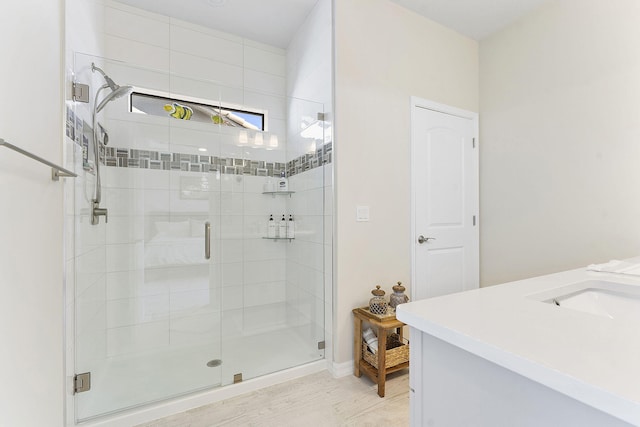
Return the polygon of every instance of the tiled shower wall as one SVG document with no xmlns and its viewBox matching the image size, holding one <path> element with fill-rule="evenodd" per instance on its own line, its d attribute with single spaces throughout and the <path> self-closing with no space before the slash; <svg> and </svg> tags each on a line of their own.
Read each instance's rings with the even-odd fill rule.
<svg viewBox="0 0 640 427">
<path fill-rule="evenodd" d="M 260 107 L 269 110 L 269 132 L 273 132 L 284 138 L 286 121 L 285 87 L 286 81 L 285 50 L 207 28 L 133 8 L 114 2 L 107 2 L 105 22 L 105 54 L 107 58 L 125 63 L 172 74 L 168 79 L 166 74 L 161 75 L 159 80 L 138 74 L 130 69 L 121 78 L 117 68 L 111 67 L 112 77 L 146 88 L 166 91 L 168 82 L 172 93 L 211 100 L 221 100 L 226 103 Z M 203 84 L 203 82 L 216 82 L 216 84 Z"/>
<path fill-rule="evenodd" d="M 291 324 L 310 325 L 310 307 L 323 300 L 321 275 L 324 259 L 322 240 L 323 163 L 331 160 L 331 145 L 314 144 L 315 152 L 294 150 L 289 158 L 283 150 L 294 133 L 286 133 L 287 104 L 285 96 L 285 51 L 233 36 L 107 1 L 104 5 L 104 57 L 127 62 L 102 61 L 87 55 L 76 55 L 77 78 L 90 80 L 94 89 L 99 81 L 87 69 L 93 59 L 119 83 L 183 95 L 263 108 L 269 111 L 269 134 L 277 135 L 279 147 L 260 148 L 253 143 L 254 135 L 249 131 L 247 144 L 241 145 L 236 130 L 205 124 L 128 113 L 125 99 L 109 104 L 101 121 L 109 131 L 110 143 L 104 154 L 108 167 L 103 167 L 103 206 L 109 207 L 109 225 L 90 226 L 88 212 L 93 176 L 89 174 L 77 185 L 76 228 L 78 259 L 77 289 L 78 361 L 87 362 L 175 345 L 189 345 L 211 341 L 224 322 L 223 339 L 255 333 Z M 275 173 L 283 165 L 292 176 L 290 185 L 300 190 L 290 198 L 261 195 L 266 178 L 257 171 L 272 165 Z M 264 240 L 268 215 L 293 214 L 299 222 L 300 233 L 294 242 Z M 205 221 L 211 221 L 214 232 L 213 265 L 190 263 Z M 168 228 L 172 238 L 183 240 L 183 260 L 170 259 L 157 237 Z M 149 248 L 155 249 L 159 261 L 163 256 L 168 266 L 150 265 Z M 88 107 L 76 104 L 78 116 L 89 122 Z M 304 111 L 321 111 L 323 107 L 303 102 Z M 156 156 L 170 156 L 169 163 L 152 163 Z M 322 323 L 323 315 L 318 308 L 316 323 Z M 209 281 L 210 275 L 221 284 L 218 288 Z"/>
</svg>

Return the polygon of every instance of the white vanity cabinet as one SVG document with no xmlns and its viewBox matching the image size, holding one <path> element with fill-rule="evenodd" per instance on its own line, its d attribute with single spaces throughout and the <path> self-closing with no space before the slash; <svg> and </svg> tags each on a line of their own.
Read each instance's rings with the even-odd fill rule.
<svg viewBox="0 0 640 427">
<path fill-rule="evenodd" d="M 476 426 L 491 427 L 547 427 L 551 426 L 566 427 L 627 427 L 633 425 L 618 419 L 512 371 L 411 327 L 410 372 L 410 395 L 411 427 L 437 426 L 442 427 Z"/>
<path fill-rule="evenodd" d="M 640 289 L 640 278 L 590 272 L 580 269 L 399 305 L 396 314 L 398 319 L 410 326 L 410 375 L 411 425 L 416 427 L 431 426 L 485 426 L 489 427 L 514 426 L 610 427 L 640 425 L 640 325 L 627 319 L 609 317 L 558 306 L 551 301 L 541 300 L 540 296 L 561 292 L 579 283 L 614 282 L 626 287 Z"/>
</svg>

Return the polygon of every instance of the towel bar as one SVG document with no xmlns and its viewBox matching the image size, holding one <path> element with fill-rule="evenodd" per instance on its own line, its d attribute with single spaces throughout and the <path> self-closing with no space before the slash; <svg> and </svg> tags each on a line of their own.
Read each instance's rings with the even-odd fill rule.
<svg viewBox="0 0 640 427">
<path fill-rule="evenodd" d="M 38 156 L 24 150 L 16 146 L 5 141 L 4 139 L 0 138 L 0 146 L 4 146 L 15 151 L 35 160 L 40 162 L 52 168 L 52 180 L 58 181 L 60 177 L 76 177 L 78 175 L 66 169 L 56 165 Z"/>
</svg>

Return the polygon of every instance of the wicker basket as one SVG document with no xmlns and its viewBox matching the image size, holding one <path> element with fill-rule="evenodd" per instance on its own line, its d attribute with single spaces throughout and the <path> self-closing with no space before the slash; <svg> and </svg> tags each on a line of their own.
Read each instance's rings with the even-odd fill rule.
<svg viewBox="0 0 640 427">
<path fill-rule="evenodd" d="M 399 335 L 394 333 L 387 336 L 387 347 L 385 359 L 385 368 L 387 369 L 409 361 L 409 343 L 405 340 L 401 341 Z M 371 351 L 364 340 L 362 342 L 362 351 L 363 359 L 377 369 L 378 369 L 378 354 Z"/>
</svg>

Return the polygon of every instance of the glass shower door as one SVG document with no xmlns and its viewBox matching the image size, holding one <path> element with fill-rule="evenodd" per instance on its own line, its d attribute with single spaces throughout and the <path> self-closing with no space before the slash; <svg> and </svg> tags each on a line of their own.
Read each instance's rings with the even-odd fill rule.
<svg viewBox="0 0 640 427">
<path fill-rule="evenodd" d="M 75 191 L 76 268 L 75 287 L 75 373 L 91 373 L 91 390 L 75 395 L 76 419 L 80 421 L 220 385 L 221 381 L 221 296 L 219 258 L 220 176 L 210 167 L 219 150 L 214 126 L 199 128 L 170 116 L 153 116 L 132 106 L 128 97 L 112 101 L 96 117 L 102 140 L 107 135 L 107 145 L 101 148 L 102 207 L 108 209 L 108 224 L 103 216 L 97 226 L 90 223 L 90 208 L 95 180 L 95 166 L 92 162 L 92 111 L 97 88 L 104 84 L 103 78 L 90 70 L 93 62 L 119 84 L 172 96 L 173 78 L 167 74 L 85 55 L 76 55 L 75 80 L 91 86 L 91 103 L 72 105 L 74 136 L 88 154 L 83 162 L 85 169 Z M 210 259 L 206 257 L 205 244 L 210 229 Z"/>
</svg>

